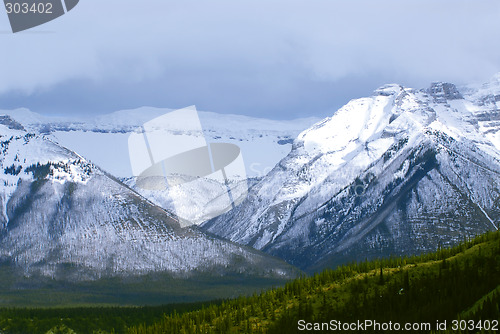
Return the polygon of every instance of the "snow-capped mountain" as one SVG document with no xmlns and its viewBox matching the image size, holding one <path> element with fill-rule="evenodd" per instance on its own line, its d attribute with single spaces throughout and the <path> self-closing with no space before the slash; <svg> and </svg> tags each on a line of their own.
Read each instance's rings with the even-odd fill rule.
<svg viewBox="0 0 500 334">
<path fill-rule="evenodd" d="M 57 143 L 78 153 L 104 170 L 119 178 L 130 187 L 154 203 L 172 212 L 191 224 L 198 224 L 206 220 L 206 213 L 197 203 L 205 203 L 212 193 L 221 186 L 207 181 L 203 187 L 198 187 L 185 196 L 185 205 L 175 208 L 169 188 L 162 191 L 143 189 L 136 186 L 136 179 L 133 175 L 130 161 L 128 143 L 129 136 L 146 122 L 168 113 L 173 110 L 160 108 L 143 107 L 138 109 L 118 111 L 113 113 L 88 119 L 82 118 L 47 117 L 22 109 L 0 112 L 9 115 L 31 132 L 45 134 Z M 227 115 L 200 111 L 198 114 L 205 138 L 207 143 L 231 143 L 237 145 L 241 150 L 247 177 L 252 178 L 262 177 L 272 169 L 280 159 L 286 156 L 291 150 L 293 139 L 302 131 L 319 120 L 318 118 L 307 118 L 288 121 L 279 121 L 236 115 Z M 165 134 L 176 134 L 179 130 L 164 128 Z"/>
<path fill-rule="evenodd" d="M 268 174 L 250 190 L 248 197 L 239 207 L 202 225 L 207 231 L 280 257 L 308 271 L 349 261 L 381 256 L 419 253 L 457 242 L 465 237 L 497 228 L 500 217 L 500 74 L 485 85 L 466 87 L 460 91 L 451 83 L 434 83 L 428 90 L 415 90 L 396 85 L 387 85 L 376 90 L 372 96 L 351 101 L 332 116 L 303 131 L 294 142 L 292 151 Z"/>
<path fill-rule="evenodd" d="M 0 114 L 8 115 L 13 119 L 21 124 L 30 132 L 45 134 L 64 147 L 76 152 L 116 177 L 120 178 L 128 178 L 132 176 L 128 147 L 128 138 L 130 134 L 145 123 L 155 118 L 163 115 L 174 110 L 163 108 L 143 107 L 136 109 L 119 111 L 93 118 L 63 117 L 51 117 L 38 114 L 25 109 L 7 110 L 0 110 Z M 273 168 L 279 160 L 287 155 L 291 149 L 293 140 L 300 132 L 320 120 L 315 117 L 292 120 L 270 120 L 239 115 L 221 114 L 199 111 L 198 114 L 207 142 L 212 143 L 233 143 L 240 147 L 243 155 L 248 177 L 261 177 Z"/>
<path fill-rule="evenodd" d="M 77 154 L 56 144 L 42 135 L 33 134 L 24 130 L 22 125 L 7 116 L 0 116 L 0 265 L 10 264 L 24 275 L 41 275 L 58 279 L 84 280 L 102 277 L 138 275 L 154 272 L 162 272 L 177 276 L 188 276 L 194 273 L 237 273 L 264 276 L 286 277 L 294 272 L 288 265 L 259 252 L 205 234 L 194 228 L 181 228 L 175 216 L 148 201 L 126 186 Z"/>
</svg>

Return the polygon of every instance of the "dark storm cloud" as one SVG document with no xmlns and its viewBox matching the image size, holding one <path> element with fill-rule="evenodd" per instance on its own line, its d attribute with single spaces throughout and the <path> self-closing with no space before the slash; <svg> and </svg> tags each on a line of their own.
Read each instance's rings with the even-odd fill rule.
<svg viewBox="0 0 500 334">
<path fill-rule="evenodd" d="M 500 29 L 500 4 L 496 1 L 282 1 L 172 1 L 150 0 L 138 2 L 85 0 L 67 15 L 35 30 L 17 34 L 0 33 L 2 51 L 0 58 L 0 109 L 21 106 L 48 113 L 98 113 L 146 105 L 175 108 L 195 104 L 202 110 L 282 118 L 330 113 L 351 98 L 367 95 L 378 86 L 387 82 L 397 82 L 419 88 L 437 80 L 461 83 L 486 80 L 500 69 L 500 47 L 497 42 Z M 1 23 L 0 30 L 9 31 L 6 16 Z"/>
</svg>

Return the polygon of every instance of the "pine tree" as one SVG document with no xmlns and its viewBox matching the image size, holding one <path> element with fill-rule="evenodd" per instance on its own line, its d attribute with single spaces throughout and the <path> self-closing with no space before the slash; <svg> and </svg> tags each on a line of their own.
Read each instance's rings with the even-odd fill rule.
<svg viewBox="0 0 500 334">
<path fill-rule="evenodd" d="M 380 285 L 383 285 L 384 283 L 383 269 L 381 265 L 380 269 L 379 282 Z"/>
</svg>

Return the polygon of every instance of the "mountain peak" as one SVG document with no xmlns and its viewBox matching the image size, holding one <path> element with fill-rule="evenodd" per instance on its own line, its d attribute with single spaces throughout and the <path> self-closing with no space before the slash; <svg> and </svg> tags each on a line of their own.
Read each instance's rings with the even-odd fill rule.
<svg viewBox="0 0 500 334">
<path fill-rule="evenodd" d="M 465 236 L 481 233 L 497 228 L 496 223 L 500 217 L 498 202 L 500 185 L 499 132 L 495 102 L 479 105 L 474 97 L 464 96 L 452 83 L 436 82 L 425 91 L 408 89 L 392 84 L 377 89 L 372 97 L 352 100 L 332 116 L 302 132 L 290 154 L 250 190 L 246 201 L 234 210 L 205 223 L 203 228 L 214 234 L 263 250 L 310 271 L 323 267 L 366 258 L 417 253 L 456 243 Z M 487 94 L 491 93 L 480 88 L 478 95 Z"/>
<path fill-rule="evenodd" d="M 259 276 L 285 276 L 291 273 L 289 266 L 254 251 L 205 234 L 195 229 L 182 228 L 175 216 L 148 201 L 77 154 L 60 146 L 43 136 L 7 127 L 17 127 L 7 115 L 0 126 L 1 147 L 0 154 L 0 266 L 6 266 L 26 277 L 39 275 L 64 280 L 91 280 L 103 277 L 139 275 L 162 272 L 171 275 L 194 275 L 198 273 L 254 273 Z"/>
<path fill-rule="evenodd" d="M 12 119 L 10 116 L 6 115 L 0 115 L 0 124 L 4 125 L 10 129 L 13 130 L 25 130 L 23 126 L 19 123 Z"/>
<path fill-rule="evenodd" d="M 441 82 L 433 82 L 427 92 L 427 93 L 434 97 L 435 102 L 442 103 L 446 103 L 446 101 L 451 100 L 463 99 L 463 96 L 455 85 L 451 83 Z"/>
<path fill-rule="evenodd" d="M 397 95 L 404 91 L 404 87 L 398 84 L 387 84 L 380 87 L 374 91 L 373 95 L 376 96 L 386 96 Z"/>
</svg>

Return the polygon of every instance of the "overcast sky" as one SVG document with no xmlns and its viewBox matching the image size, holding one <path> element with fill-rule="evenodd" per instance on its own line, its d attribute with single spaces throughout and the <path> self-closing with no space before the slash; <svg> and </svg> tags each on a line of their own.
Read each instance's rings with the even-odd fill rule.
<svg viewBox="0 0 500 334">
<path fill-rule="evenodd" d="M 0 109 L 27 107 L 34 111 L 49 114 L 96 114 L 143 106 L 179 108 L 194 104 L 201 110 L 283 119 L 331 114 L 350 99 L 365 96 L 384 83 L 397 82 L 410 87 L 423 88 L 433 81 L 447 81 L 461 83 L 486 81 L 500 69 L 500 1 L 446 1 L 426 0 L 410 1 L 254 0 L 200 1 L 139 0 L 80 0 L 80 4 L 65 16 L 23 33 L 11 34 L 6 11 L 0 10 Z"/>
</svg>

